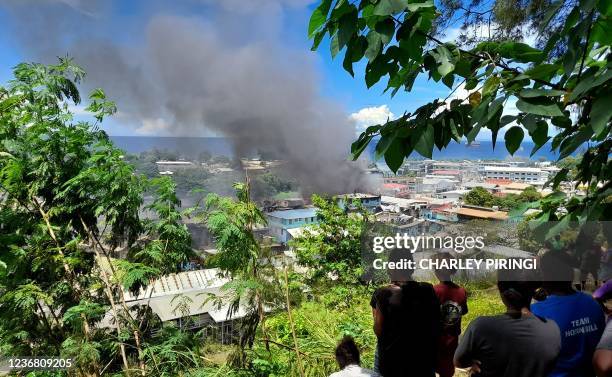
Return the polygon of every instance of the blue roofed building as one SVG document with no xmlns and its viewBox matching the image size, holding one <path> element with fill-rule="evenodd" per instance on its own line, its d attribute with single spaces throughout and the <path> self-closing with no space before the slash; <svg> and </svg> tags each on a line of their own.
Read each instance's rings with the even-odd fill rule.
<svg viewBox="0 0 612 377">
<path fill-rule="evenodd" d="M 277 241 L 283 243 L 287 243 L 292 237 L 290 230 L 300 228 L 318 223 L 317 214 L 317 208 L 313 207 L 308 207 L 306 208 L 279 210 L 267 213 L 266 213 L 270 235 L 276 238 Z"/>
</svg>

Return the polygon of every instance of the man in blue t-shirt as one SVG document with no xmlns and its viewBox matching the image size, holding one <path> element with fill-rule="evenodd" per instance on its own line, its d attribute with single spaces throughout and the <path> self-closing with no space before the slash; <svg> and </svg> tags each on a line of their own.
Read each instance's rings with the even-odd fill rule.
<svg viewBox="0 0 612 377">
<path fill-rule="evenodd" d="M 554 320 L 557 324 L 561 333 L 561 350 L 555 367 L 550 376 L 555 377 L 587 377 L 594 376 L 593 368 L 591 363 L 594 351 L 605 327 L 605 317 L 600 305 L 590 296 L 584 293 L 575 291 L 572 286 L 573 269 L 570 260 L 565 252 L 557 251 L 549 251 L 541 257 L 540 266 L 544 280 L 543 287 L 549 295 L 545 300 L 532 305 L 532 312 L 536 315 Z"/>
</svg>

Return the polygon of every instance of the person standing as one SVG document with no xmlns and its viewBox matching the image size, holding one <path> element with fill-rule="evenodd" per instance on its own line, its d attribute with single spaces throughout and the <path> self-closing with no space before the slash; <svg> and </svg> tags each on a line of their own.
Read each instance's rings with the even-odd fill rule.
<svg viewBox="0 0 612 377">
<path fill-rule="evenodd" d="M 554 367 L 561 345 L 559 329 L 554 321 L 544 319 L 531 313 L 530 306 L 534 290 L 533 283 L 509 275 L 509 271 L 498 271 L 498 287 L 501 298 L 506 308 L 506 313 L 500 315 L 479 317 L 470 323 L 464 334 L 460 339 L 454 358 L 455 366 L 463 368 L 472 368 L 473 375 L 483 377 L 539 377 L 546 376 Z"/>
<path fill-rule="evenodd" d="M 411 279 L 412 269 L 400 271 L 389 271 L 392 283 L 375 291 L 371 301 L 373 311 L 374 331 L 377 337 L 377 350 L 375 360 L 375 371 L 385 377 L 406 377 L 408 370 L 410 375 L 422 377 L 435 377 L 435 372 L 437 349 L 437 342 L 440 332 L 440 307 L 432 285 L 428 283 L 417 282 Z M 408 257 L 410 253 L 397 250 L 390 253 L 389 261 L 397 261 Z"/>
<path fill-rule="evenodd" d="M 440 377 L 453 377 L 455 370 L 453 360 L 454 354 L 458 345 L 458 341 L 461 330 L 461 318 L 468 312 L 467 299 L 467 294 L 464 288 L 463 288 L 452 281 L 452 276 L 456 273 L 456 269 L 436 269 L 435 274 L 440 283 L 434 286 L 434 290 L 440 303 L 441 321 L 441 333 L 439 338 L 436 371 Z M 442 253 L 437 256 L 437 260 L 447 260 L 451 259 L 450 253 Z"/>
<path fill-rule="evenodd" d="M 599 304 L 588 294 L 576 291 L 571 284 L 573 272 L 568 254 L 562 251 L 545 253 L 539 260 L 544 281 L 542 285 L 548 294 L 546 299 L 533 305 L 532 310 L 534 314 L 553 320 L 559 326 L 561 337 L 561 349 L 558 359 L 550 376 L 555 377 L 582 377 L 593 376 L 592 357 L 605 325 L 605 319 L 603 311 Z"/>
</svg>

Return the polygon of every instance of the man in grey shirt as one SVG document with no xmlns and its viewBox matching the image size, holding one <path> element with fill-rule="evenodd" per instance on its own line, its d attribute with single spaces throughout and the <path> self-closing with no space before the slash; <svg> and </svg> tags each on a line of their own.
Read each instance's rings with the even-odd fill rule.
<svg viewBox="0 0 612 377">
<path fill-rule="evenodd" d="M 560 330 L 554 321 L 546 320 L 532 314 L 529 309 L 531 300 L 533 296 L 533 283 L 526 281 L 509 281 L 513 278 L 500 272 L 498 286 L 502 300 L 507 309 L 506 313 L 501 315 L 480 317 L 474 320 L 468 327 L 460 341 L 454 357 L 455 366 L 464 368 L 471 367 L 473 375 L 483 377 L 493 376 L 498 377 L 545 377 L 553 368 L 561 346 Z"/>
<path fill-rule="evenodd" d="M 606 326 L 603 334 L 600 341 L 597 346 L 596 350 L 593 357 L 593 365 L 597 373 L 597 377 L 605 377 L 612 376 L 612 321 L 609 321 Z"/>
</svg>

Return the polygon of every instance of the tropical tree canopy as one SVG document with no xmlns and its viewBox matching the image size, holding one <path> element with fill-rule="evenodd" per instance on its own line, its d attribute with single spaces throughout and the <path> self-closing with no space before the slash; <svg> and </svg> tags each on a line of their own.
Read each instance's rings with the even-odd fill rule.
<svg viewBox="0 0 612 377">
<path fill-rule="evenodd" d="M 535 203 L 543 209 L 538 221 L 558 220 L 564 217 L 563 222 L 608 219 L 612 217 L 610 182 L 612 171 L 608 158 L 612 144 L 610 137 L 612 109 L 611 70 L 612 0 L 540 1 L 521 2 L 498 0 L 493 3 L 448 1 L 435 5 L 433 1 L 403 0 L 322 0 L 311 15 L 308 32 L 315 50 L 324 38 L 329 38 L 332 58 L 344 52 L 343 68 L 354 76 L 354 63 L 365 60 L 365 84 L 370 87 L 386 79 L 386 91 L 393 96 L 401 90 L 410 92 L 417 77 L 423 75 L 448 87 L 451 94 L 445 99 L 437 99 L 386 123 L 368 127 L 351 146 L 352 158 L 358 158 L 370 143 L 375 143 L 376 158 L 383 157 L 390 169 L 397 172 L 406 157 L 414 152 L 431 159 L 433 148 L 444 149 L 452 142 L 473 142 L 482 130 L 489 129 L 494 148 L 503 129 L 505 148 L 514 155 L 528 134 L 535 144 L 531 155 L 547 144 L 562 159 L 584 149 L 572 183 L 588 185 L 588 194 L 584 199 L 569 198 L 559 191 Z M 463 26 L 495 26 L 488 38 L 472 39 L 466 43 L 445 42 L 441 36 L 454 17 L 463 19 Z M 519 41 L 526 25 L 538 27 L 536 47 Z M 548 183 L 556 190 L 568 177 L 569 169 L 563 168 Z M 518 114 L 504 114 L 504 106 L 515 101 Z M 468 92 L 463 98 L 452 98 L 458 87 Z"/>
</svg>

